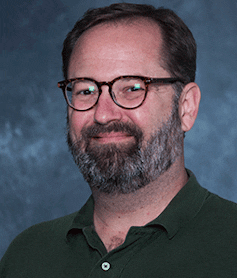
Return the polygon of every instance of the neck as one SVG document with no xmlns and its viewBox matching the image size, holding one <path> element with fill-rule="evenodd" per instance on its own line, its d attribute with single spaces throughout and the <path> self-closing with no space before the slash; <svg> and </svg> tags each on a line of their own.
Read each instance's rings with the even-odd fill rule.
<svg viewBox="0 0 237 278">
<path fill-rule="evenodd" d="M 93 191 L 93 195 L 95 203 L 94 214 L 94 222 L 95 228 L 99 236 L 104 243 L 108 251 L 123 243 L 127 234 L 127 233 L 131 226 L 143 226 L 159 216 L 182 187 L 184 186 L 188 179 L 186 171 L 184 167 L 179 167 L 180 163 L 175 162 L 169 170 L 160 176 L 157 180 L 134 192 L 127 194 L 119 194 L 111 195 L 96 191 Z"/>
</svg>

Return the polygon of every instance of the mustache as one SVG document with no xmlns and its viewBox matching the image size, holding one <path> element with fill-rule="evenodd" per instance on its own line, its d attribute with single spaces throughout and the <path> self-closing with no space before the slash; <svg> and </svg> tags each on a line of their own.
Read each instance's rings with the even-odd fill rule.
<svg viewBox="0 0 237 278">
<path fill-rule="evenodd" d="M 81 131 L 82 138 L 85 140 L 92 139 L 90 138 L 98 137 L 99 134 L 115 132 L 122 132 L 135 137 L 136 141 L 140 141 L 143 137 L 143 133 L 141 129 L 137 126 L 133 124 L 129 123 L 118 122 L 114 122 L 107 125 L 94 124 L 88 127 L 83 127 Z"/>
</svg>

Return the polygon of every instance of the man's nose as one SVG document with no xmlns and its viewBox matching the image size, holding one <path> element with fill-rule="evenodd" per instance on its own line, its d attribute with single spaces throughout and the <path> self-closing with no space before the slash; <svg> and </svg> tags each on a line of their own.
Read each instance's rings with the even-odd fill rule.
<svg viewBox="0 0 237 278">
<path fill-rule="evenodd" d="M 117 121 L 121 120 L 122 116 L 122 108 L 115 104 L 110 95 L 108 86 L 102 86 L 102 92 L 100 96 L 97 104 L 95 107 L 94 117 L 94 121 L 101 124 L 107 124 L 112 121 Z"/>
</svg>

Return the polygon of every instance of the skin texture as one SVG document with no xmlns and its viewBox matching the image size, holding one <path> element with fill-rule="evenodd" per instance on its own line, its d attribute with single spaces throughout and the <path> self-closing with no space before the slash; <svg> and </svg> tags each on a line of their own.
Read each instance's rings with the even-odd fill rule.
<svg viewBox="0 0 237 278">
<path fill-rule="evenodd" d="M 139 75 L 164 78 L 171 76 L 159 62 L 161 59 L 159 54 L 162 46 L 162 39 L 159 29 L 155 23 L 143 19 L 129 24 L 108 24 L 96 26 L 85 32 L 79 39 L 73 51 L 70 61 L 68 72 L 68 78 L 81 77 L 89 77 L 99 81 L 109 81 L 121 75 Z M 109 195 L 92 188 L 95 203 L 94 218 L 95 229 L 108 251 L 113 249 L 122 244 L 130 227 L 144 225 L 158 216 L 187 181 L 183 155 L 180 155 L 169 169 L 157 179 L 141 189 L 129 194 L 119 194 Z M 69 130 L 72 140 L 80 140 L 82 128 L 88 127 L 95 123 L 102 125 L 109 125 L 115 122 L 133 123 L 142 129 L 145 143 L 150 137 L 171 115 L 174 92 L 172 86 L 161 86 L 158 91 L 149 91 L 146 99 L 142 106 L 134 110 L 126 110 L 117 106 L 110 97 L 107 86 L 103 86 L 99 102 L 93 109 L 85 112 L 79 112 L 69 108 L 68 112 L 69 122 Z M 189 83 L 183 90 L 179 103 L 179 113 L 182 131 L 189 131 L 193 125 L 197 115 L 200 98 L 200 91 L 196 83 Z M 93 140 L 93 144 L 100 146 L 112 143 L 120 146 L 133 142 L 133 137 L 121 132 L 104 133 Z"/>
</svg>

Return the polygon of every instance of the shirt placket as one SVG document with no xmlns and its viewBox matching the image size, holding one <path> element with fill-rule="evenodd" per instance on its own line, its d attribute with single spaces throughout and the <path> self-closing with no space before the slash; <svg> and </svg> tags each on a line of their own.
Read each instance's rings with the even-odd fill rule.
<svg viewBox="0 0 237 278">
<path fill-rule="evenodd" d="M 111 278 L 115 277 L 120 278 L 126 266 L 137 252 L 142 249 L 142 246 L 146 244 L 152 236 L 157 230 L 149 228 L 132 227 L 129 232 L 125 241 L 122 245 L 108 253 L 107 253 L 103 244 L 100 240 L 97 241 L 99 237 L 96 239 L 95 235 L 91 237 L 87 235 L 87 239 L 89 239 L 88 243 L 99 252 L 100 256 L 97 263 L 93 266 L 88 277 L 92 278 L 107 277 Z M 92 232 L 93 235 L 96 232 Z"/>
</svg>

